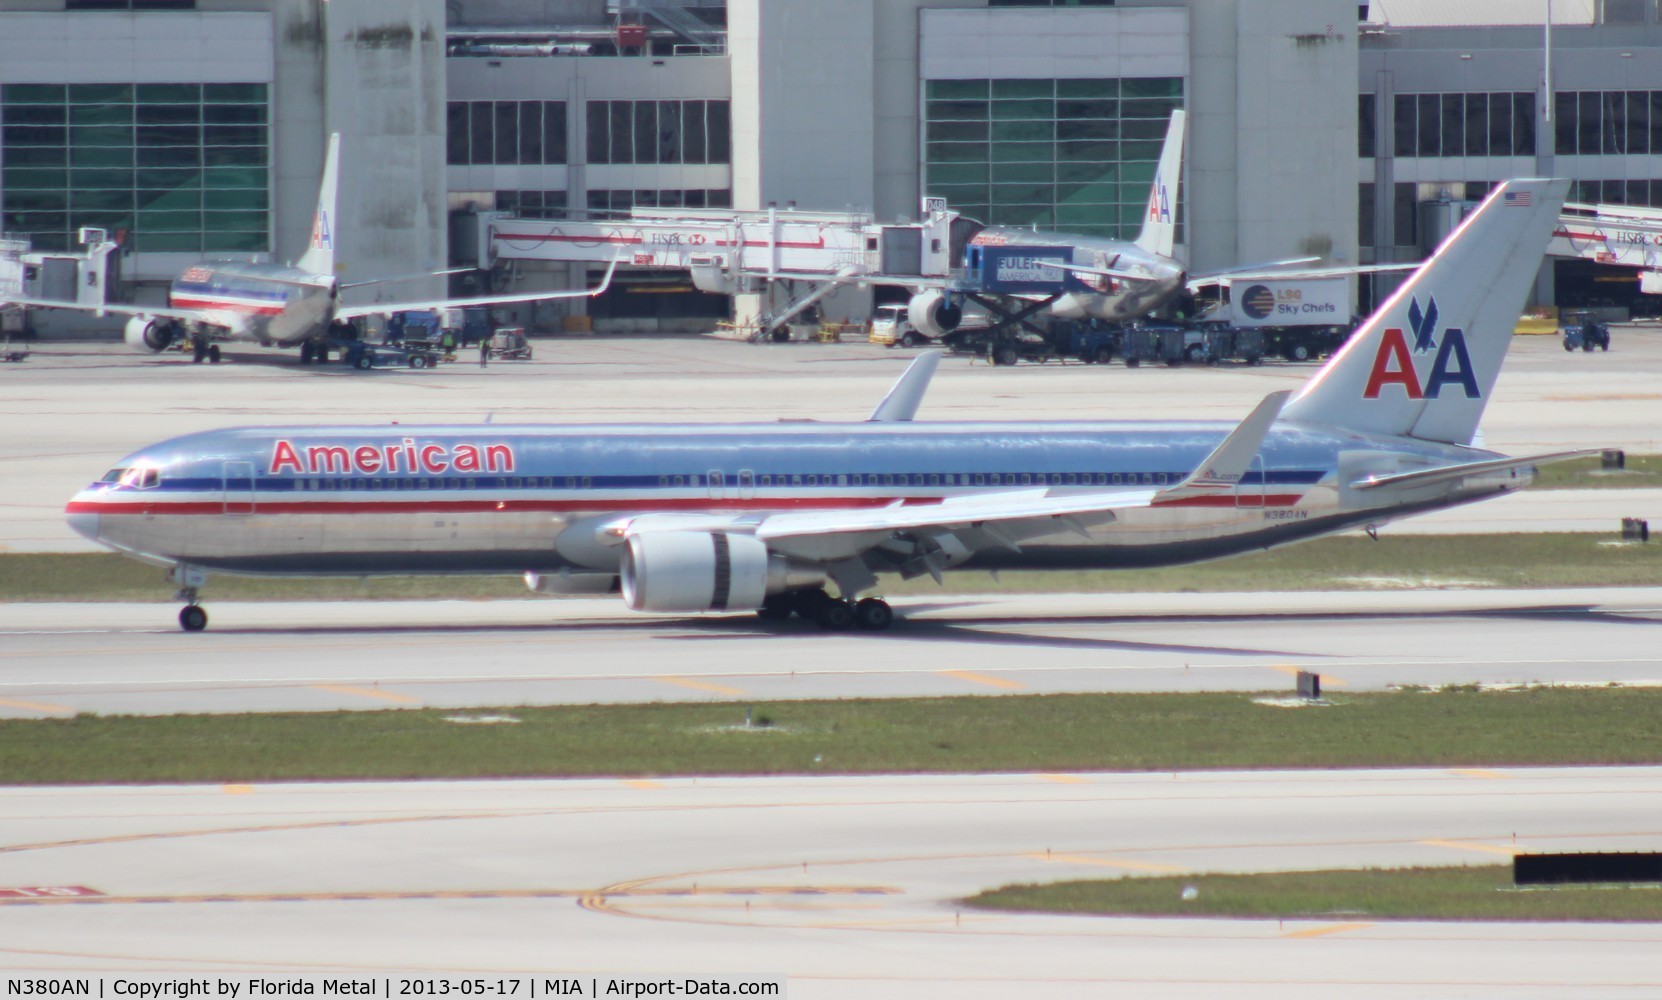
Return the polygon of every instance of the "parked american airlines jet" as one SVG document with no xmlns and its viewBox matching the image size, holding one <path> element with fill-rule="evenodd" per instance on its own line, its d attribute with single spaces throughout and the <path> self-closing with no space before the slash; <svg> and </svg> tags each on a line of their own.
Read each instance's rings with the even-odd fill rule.
<svg viewBox="0 0 1662 1000">
<path fill-rule="evenodd" d="M 181 589 L 183 628 L 205 627 L 197 593 L 208 574 L 311 575 L 522 572 L 535 590 L 621 593 L 630 608 L 648 612 L 758 611 L 766 618 L 806 617 L 829 629 L 888 627 L 891 608 L 870 593 L 886 573 L 909 577 L 968 568 L 1141 567 L 1219 558 L 1509 493 L 1531 483 L 1537 465 L 1585 452 L 1510 458 L 1471 445 L 1569 182 L 1523 179 L 1502 184 L 1299 391 L 1270 394 L 1238 425 L 1188 421 L 1069 423 L 914 423 L 910 421 L 939 355 L 923 355 L 866 422 L 841 424 L 252 427 L 195 434 L 141 449 L 71 500 L 66 511 L 75 530 L 123 554 L 168 568 Z"/>
<path fill-rule="evenodd" d="M 907 315 L 915 329 L 936 339 L 952 333 L 963 319 L 962 298 L 975 300 L 994 314 L 1011 318 L 1024 317 L 1041 307 L 1062 318 L 1125 322 L 1156 312 L 1183 292 L 1222 279 L 1322 277 L 1409 269 L 1416 265 L 1369 265 L 1349 267 L 1301 268 L 1319 258 L 1302 258 L 1264 263 L 1217 272 L 1191 274 L 1175 255 L 1176 216 L 1182 166 L 1186 113 L 1182 110 L 1173 111 L 1139 234 L 1134 242 L 1005 226 L 988 226 L 971 238 L 966 249 L 966 269 L 973 274 L 982 272 L 981 255 L 997 253 L 989 248 L 1015 246 L 1043 256 L 1031 262 L 1059 281 L 1064 270 L 1073 276 L 1072 289 L 1051 295 L 1033 293 L 1014 296 L 1023 302 L 1012 311 L 998 294 L 981 291 L 964 294 L 948 288 L 926 288 L 915 291 Z"/>
<path fill-rule="evenodd" d="M 497 305 L 599 295 L 609 286 L 615 261 L 598 288 L 566 292 L 544 292 L 457 299 L 447 298 L 354 306 L 340 304 L 339 293 L 345 286 L 336 279 L 335 234 L 340 136 L 330 135 L 309 248 L 294 266 L 235 262 L 204 262 L 191 266 L 172 282 L 166 307 L 115 305 L 88 307 L 46 300 L 14 299 L 17 304 L 34 307 L 91 309 L 130 315 L 124 340 L 136 350 L 158 352 L 187 337 L 192 341 L 195 362 L 220 360 L 216 340 L 248 340 L 279 347 L 299 347 L 301 364 L 327 360 L 329 340 L 340 324 L 360 317 L 410 310 L 442 309 L 478 305 Z"/>
</svg>

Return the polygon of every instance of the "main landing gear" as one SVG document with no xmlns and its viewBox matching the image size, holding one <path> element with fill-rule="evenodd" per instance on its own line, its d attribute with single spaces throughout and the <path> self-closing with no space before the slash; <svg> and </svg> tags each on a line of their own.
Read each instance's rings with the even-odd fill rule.
<svg viewBox="0 0 1662 1000">
<path fill-rule="evenodd" d="M 204 337 L 192 337 L 192 349 L 193 363 L 200 364 L 205 360 L 212 364 L 218 364 L 221 360 L 221 351 L 219 345 L 208 342 Z"/>
<path fill-rule="evenodd" d="M 890 627 L 894 620 L 893 610 L 887 602 L 877 598 L 866 598 L 856 601 L 831 597 L 823 588 L 775 595 L 767 599 L 757 615 L 765 620 L 785 620 L 793 615 L 816 622 L 822 629 L 829 631 L 841 631 L 853 628 L 870 631 L 881 631 Z"/>
</svg>

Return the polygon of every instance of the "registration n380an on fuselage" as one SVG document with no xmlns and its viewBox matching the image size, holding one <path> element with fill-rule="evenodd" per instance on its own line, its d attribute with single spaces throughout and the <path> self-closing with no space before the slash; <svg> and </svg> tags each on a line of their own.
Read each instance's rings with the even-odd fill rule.
<svg viewBox="0 0 1662 1000">
<path fill-rule="evenodd" d="M 867 421 L 849 424 L 253 427 L 191 435 L 140 450 L 71 501 L 67 512 L 77 530 L 118 551 L 171 568 L 182 587 L 184 627 L 205 625 L 196 590 L 208 574 L 523 573 L 539 591 L 621 592 L 635 610 L 669 613 L 758 610 L 767 617 L 810 616 L 828 628 L 888 626 L 891 609 L 868 594 L 889 573 L 907 577 L 978 567 L 1140 567 L 1217 558 L 1507 493 L 1530 483 L 1536 465 L 1580 452 L 1512 459 L 1470 445 L 1568 183 L 1514 180 L 1501 186 L 1298 393 L 1273 393 L 1240 422 L 926 423 L 911 420 L 939 355 L 922 355 Z"/>
</svg>

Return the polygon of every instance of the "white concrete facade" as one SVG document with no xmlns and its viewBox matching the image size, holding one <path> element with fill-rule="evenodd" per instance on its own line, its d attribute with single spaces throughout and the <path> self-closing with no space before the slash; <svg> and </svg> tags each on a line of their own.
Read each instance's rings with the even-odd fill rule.
<svg viewBox="0 0 1662 1000">
<path fill-rule="evenodd" d="M 0 83 L 258 83 L 267 85 L 270 105 L 270 251 L 216 256 L 289 261 L 301 255 L 309 239 L 326 137 L 331 130 L 343 133 L 340 245 L 342 261 L 353 279 L 443 266 L 445 257 L 444 134 L 444 6 L 442 0 L 259 0 L 202 4 L 196 11 L 66 11 L 60 3 L 10 4 L 0 15 Z M 131 253 L 123 264 L 127 278 L 165 283 L 200 254 Z M 86 327 L 84 317 L 47 317 L 42 320 Z"/>
<path fill-rule="evenodd" d="M 874 201 L 876 167 L 874 65 L 876 5 L 872 0 L 815 0 L 811 3 L 782 3 L 777 0 L 731 0 L 728 10 L 732 79 L 735 208 L 754 209 L 794 202 L 804 209 L 832 211 L 869 209 Z"/>
</svg>

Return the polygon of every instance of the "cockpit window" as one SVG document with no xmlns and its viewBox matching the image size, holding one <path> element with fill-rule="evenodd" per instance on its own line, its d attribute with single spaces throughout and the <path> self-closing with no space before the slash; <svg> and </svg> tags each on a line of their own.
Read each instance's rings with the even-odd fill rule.
<svg viewBox="0 0 1662 1000">
<path fill-rule="evenodd" d="M 138 489 L 153 489 L 159 484 L 159 471 L 152 467 L 136 466 L 123 470 L 112 470 L 112 474 L 119 473 L 117 480 L 120 485 Z"/>
<path fill-rule="evenodd" d="M 101 478 L 100 482 L 111 483 L 117 483 L 121 481 L 127 469 L 118 467 L 109 471 Z"/>
</svg>

